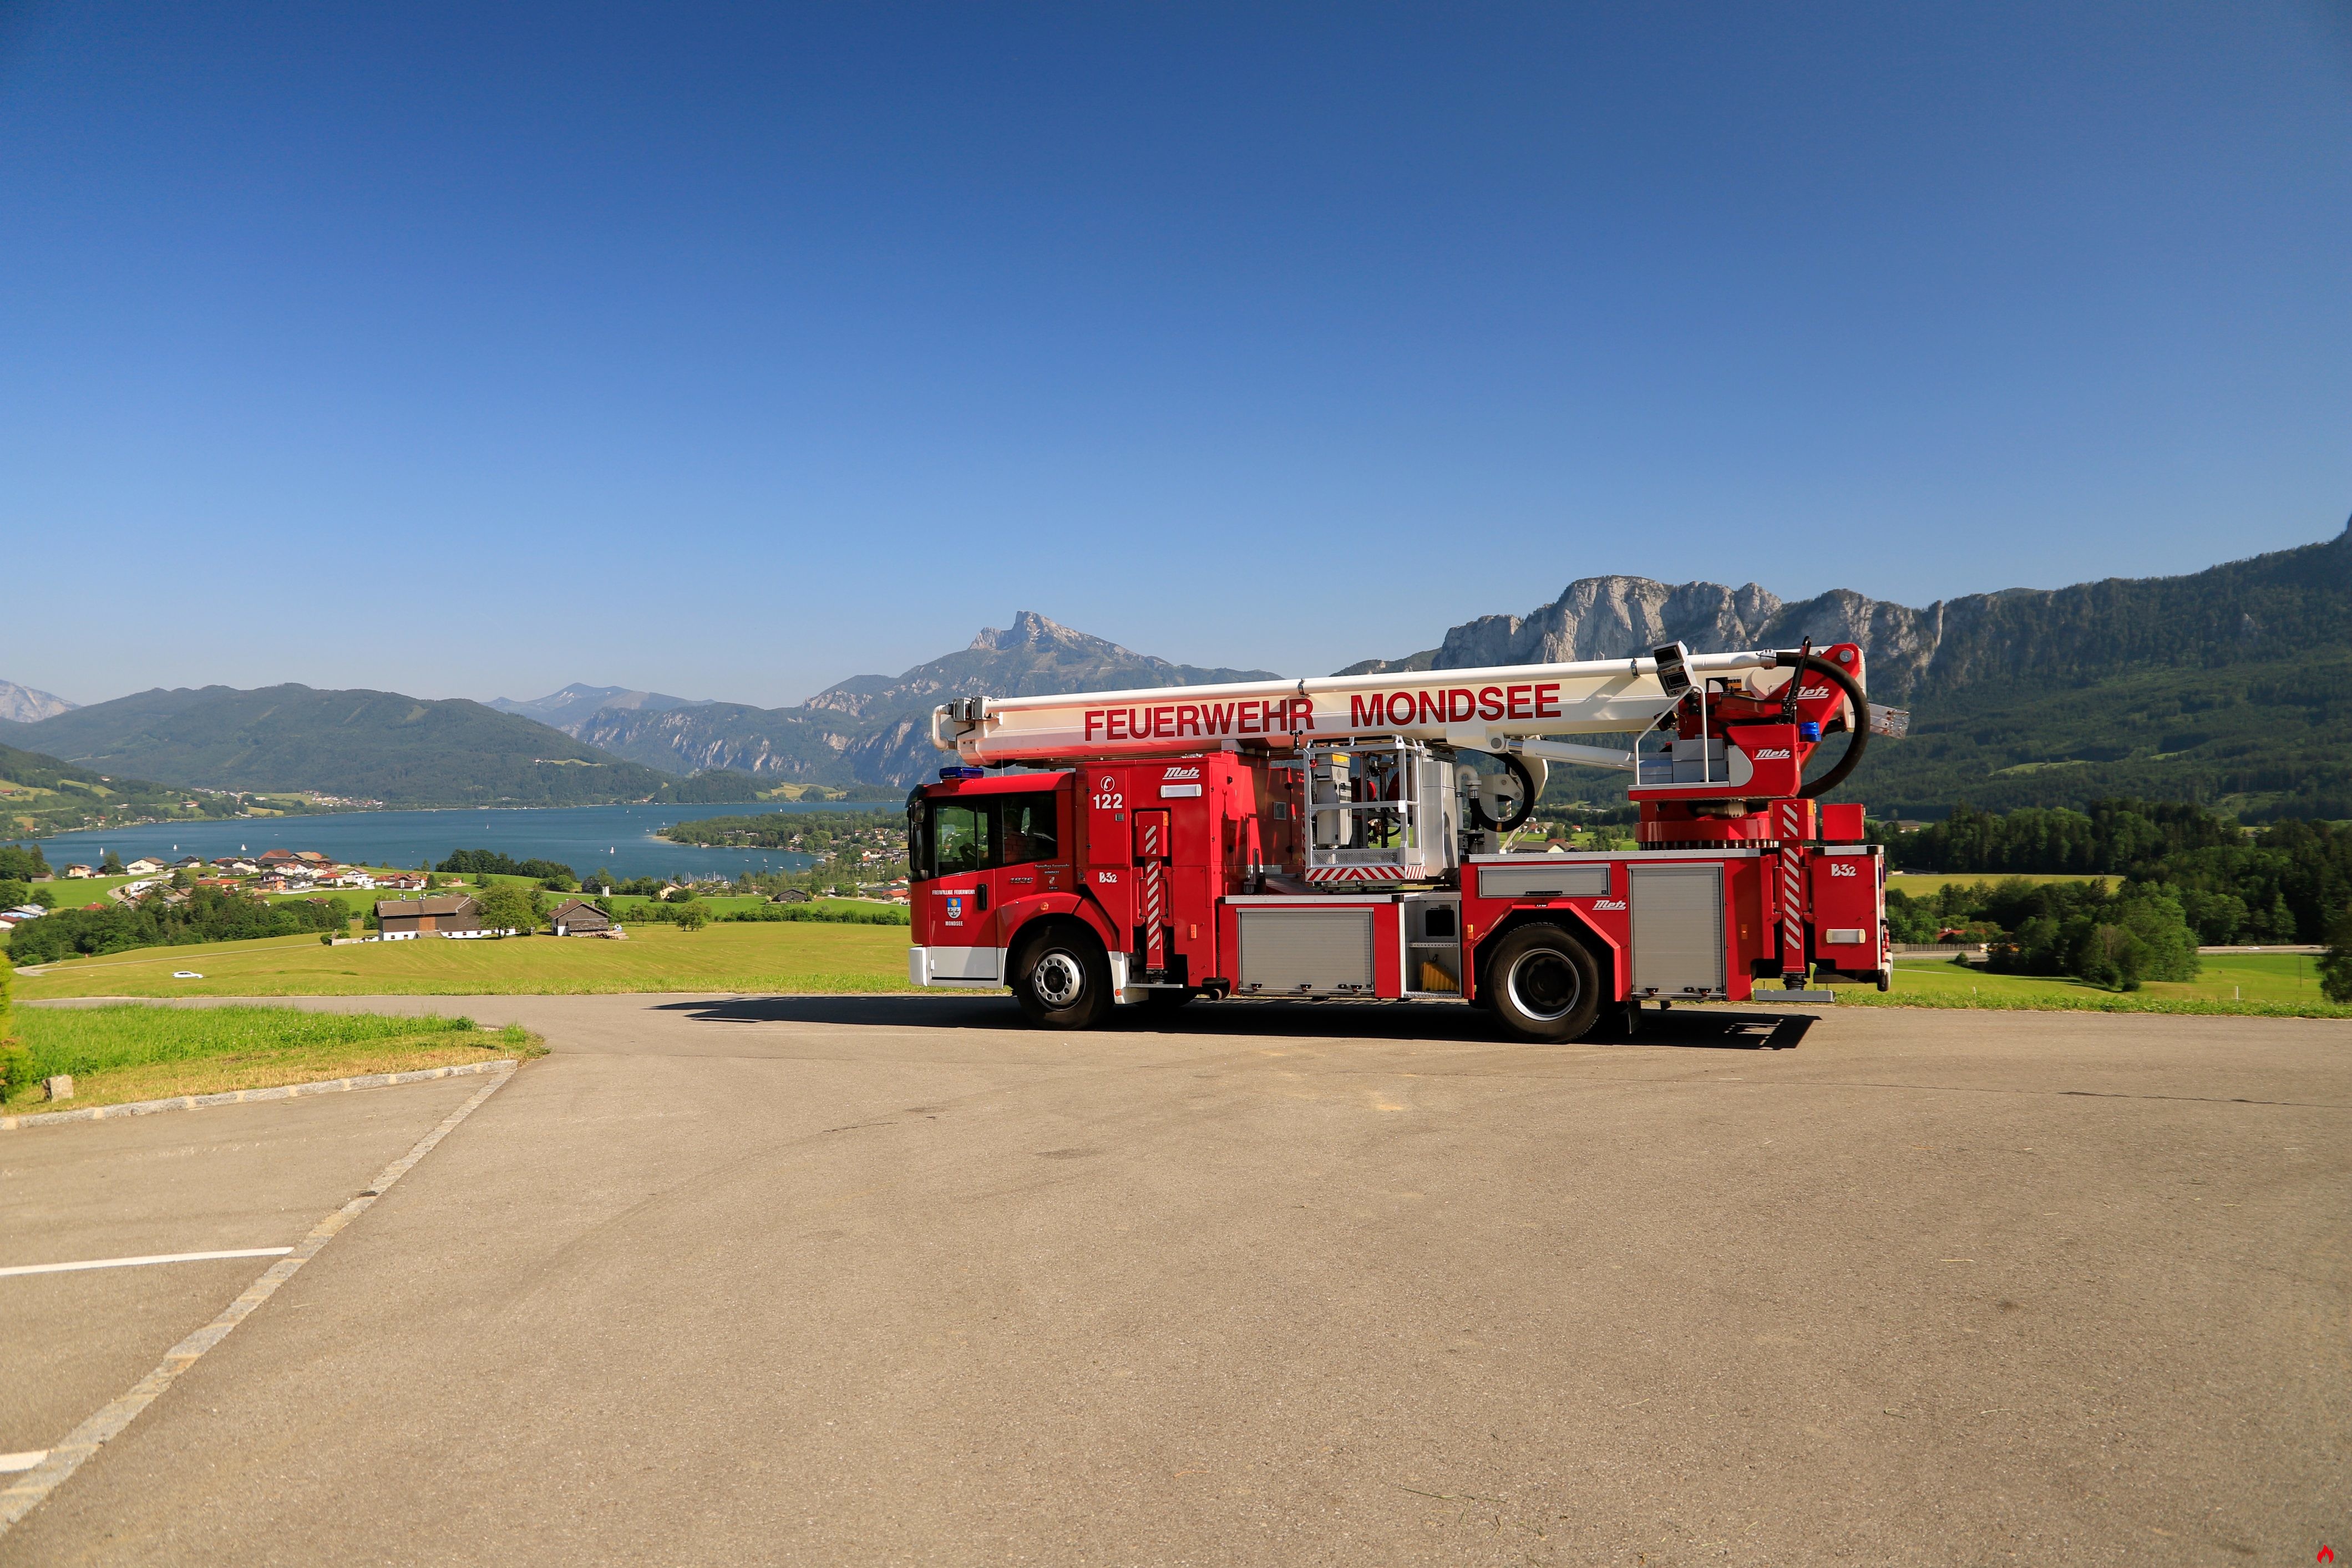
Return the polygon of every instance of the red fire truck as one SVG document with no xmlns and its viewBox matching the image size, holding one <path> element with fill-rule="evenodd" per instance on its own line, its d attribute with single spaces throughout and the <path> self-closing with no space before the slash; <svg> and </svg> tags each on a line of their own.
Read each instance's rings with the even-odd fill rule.
<svg viewBox="0 0 2352 1568">
<path fill-rule="evenodd" d="M 1905 716 L 1868 704 L 1858 646 L 1694 655 L 1679 643 L 1626 660 L 1073 695 L 957 698 L 934 710 L 932 741 L 958 758 L 908 801 L 916 984 L 1011 988 L 1031 1019 L 1052 1029 L 1091 1027 L 1121 1004 L 1166 1009 L 1205 996 L 1451 999 L 1486 1009 L 1510 1035 L 1562 1041 L 1629 1022 L 1643 1001 L 1749 999 L 1762 982 L 1796 993 L 1822 975 L 1888 983 L 1882 851 L 1865 841 L 1861 805 L 1819 801 L 1853 770 L 1873 732 L 1899 733 Z M 1554 763 L 1625 769 L 1639 818 L 1632 852 L 1528 852 L 1512 847 Z M 1843 733 L 1843 754 L 1810 781 L 1806 766 L 1828 737 Z M 1574 735 L 1618 737 L 1617 747 L 1560 740 Z"/>
</svg>

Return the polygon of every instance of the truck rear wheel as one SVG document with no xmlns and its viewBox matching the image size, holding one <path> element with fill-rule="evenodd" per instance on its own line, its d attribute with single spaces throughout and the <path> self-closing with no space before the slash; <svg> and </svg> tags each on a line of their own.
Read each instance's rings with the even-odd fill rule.
<svg viewBox="0 0 2352 1568">
<path fill-rule="evenodd" d="M 1014 966 L 1011 985 L 1025 1014 L 1035 1024 L 1048 1029 L 1073 1030 L 1091 1028 L 1102 1021 L 1111 1006 L 1109 965 L 1100 943 L 1090 932 L 1067 926 L 1050 928 L 1024 945 Z"/>
<path fill-rule="evenodd" d="M 1487 978 L 1480 988 L 1506 1030 L 1525 1040 L 1552 1042 L 1574 1040 L 1592 1030 L 1603 1001 L 1598 967 L 1585 945 L 1557 925 L 1531 925 L 1512 931 L 1497 941 L 1487 966 Z"/>
</svg>

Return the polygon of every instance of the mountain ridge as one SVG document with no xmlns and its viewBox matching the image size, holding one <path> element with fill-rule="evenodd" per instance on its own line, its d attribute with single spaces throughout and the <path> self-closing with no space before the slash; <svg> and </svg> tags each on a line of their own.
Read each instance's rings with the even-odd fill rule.
<svg viewBox="0 0 2352 1568">
<path fill-rule="evenodd" d="M 1483 615 L 1447 629 L 1437 645 L 1402 657 L 1361 660 L 1339 674 L 1373 674 L 1627 657 L 1675 639 L 1706 652 L 1853 640 L 1866 650 L 1871 695 L 1915 709 L 1910 738 L 1873 747 L 1851 789 L 1880 813 L 1936 816 L 1963 798 L 1986 809 L 2082 803 L 2103 793 L 2166 794 L 2259 815 L 2352 816 L 2352 753 L 2336 738 L 2352 725 L 2352 525 L 2324 540 L 2182 574 L 1961 596 L 1916 609 L 1840 589 L 1787 601 L 1757 584 L 1669 583 L 1626 574 L 1579 579 L 1528 613 Z M 0 720 L 0 739 L 83 764 L 201 788 L 308 789 L 374 799 L 555 804 L 674 794 L 676 775 L 729 769 L 705 788 L 742 792 L 743 781 L 904 786 L 930 776 L 941 759 L 928 742 L 929 710 L 944 698 L 1276 679 L 1272 672 L 1177 664 L 1022 611 L 1007 629 L 985 628 L 964 648 L 893 675 L 853 675 L 793 707 L 770 708 L 576 684 L 532 704 L 421 700 L 392 693 L 163 688 L 24 724 Z M 1622 778 L 1569 768 L 1556 776 L 1561 792 L 1620 801 Z M 514 710 L 553 706 L 555 725 Z"/>
<path fill-rule="evenodd" d="M 654 692 L 614 686 L 593 686 L 576 682 L 538 699 L 518 700 L 497 696 L 481 705 L 496 711 L 518 715 L 561 729 L 564 716 L 588 713 L 605 707 L 661 711 L 699 705 L 698 699 L 685 699 Z"/>
<path fill-rule="evenodd" d="M 1915 709 L 1909 738 L 1872 748 L 1848 790 L 1886 814 L 1937 816 L 1962 799 L 1985 809 L 2083 804 L 2104 794 L 2163 795 L 2220 805 L 2249 816 L 2352 816 L 2352 755 L 2336 739 L 2352 721 L 2352 699 L 2335 695 L 2352 683 L 2352 521 L 2322 541 L 2164 578 L 2112 578 L 2051 590 L 2012 589 L 1908 607 L 1841 589 L 1790 602 L 1755 584 L 1673 583 L 1622 575 L 1574 580 L 1555 600 L 1523 615 L 1490 614 L 1449 628 L 1437 648 L 1402 659 L 1360 661 L 1343 674 L 1626 658 L 1677 639 L 1702 652 L 1853 641 L 1864 647 L 1871 696 Z M 1622 799 L 1622 779 L 1581 768 L 1561 773 L 1556 793 L 1595 800 Z"/>
<path fill-rule="evenodd" d="M 1864 649 L 1874 696 L 1899 701 L 1924 690 L 1953 689 L 1986 679 L 2074 678 L 2156 664 L 2226 663 L 2277 650 L 2284 639 L 2302 647 L 2352 643 L 2352 523 L 2332 538 L 2170 577 L 2112 578 L 2051 590 L 2011 589 L 1937 601 L 1919 610 L 1839 588 L 1790 602 L 1751 582 L 1738 588 L 1703 580 L 1674 584 L 1623 574 L 1575 580 L 1553 601 L 1526 614 L 1485 615 L 1449 629 L 1425 667 L 1445 669 L 1625 657 L 1677 639 L 1700 651 L 1792 646 L 1808 634 L 1818 643 L 1853 640 Z M 1351 671 L 1415 668 L 1412 661 L 1367 660 Z"/>
</svg>

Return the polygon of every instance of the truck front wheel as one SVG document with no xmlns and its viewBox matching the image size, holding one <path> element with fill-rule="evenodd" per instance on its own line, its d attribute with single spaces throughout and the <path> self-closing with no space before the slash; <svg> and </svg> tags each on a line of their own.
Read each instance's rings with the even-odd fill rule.
<svg viewBox="0 0 2352 1568">
<path fill-rule="evenodd" d="M 1602 1001 L 1598 966 L 1584 945 L 1558 925 L 1533 925 L 1508 933 L 1496 944 L 1481 989 L 1506 1030 L 1525 1040 L 1557 1042 L 1577 1040 L 1593 1030 Z"/>
<path fill-rule="evenodd" d="M 1011 985 L 1024 1012 L 1033 1022 L 1048 1029 L 1073 1030 L 1091 1028 L 1102 1021 L 1111 1006 L 1109 965 L 1100 944 L 1090 932 L 1066 927 L 1051 928 L 1024 945 L 1014 966 Z"/>
</svg>

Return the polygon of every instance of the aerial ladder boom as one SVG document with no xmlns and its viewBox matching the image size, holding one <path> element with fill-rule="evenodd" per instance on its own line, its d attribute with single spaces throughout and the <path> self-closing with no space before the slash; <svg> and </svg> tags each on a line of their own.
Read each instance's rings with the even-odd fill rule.
<svg viewBox="0 0 2352 1568">
<path fill-rule="evenodd" d="M 1576 663 L 1264 681 L 1071 695 L 958 698 L 938 706 L 930 718 L 932 744 L 975 766 L 1221 749 L 1282 750 L 1370 736 L 1422 742 L 1461 751 L 1515 754 L 1548 761 L 1633 769 L 1633 752 L 1542 739 L 1561 735 L 1641 732 L 1677 707 L 1695 681 L 1703 691 L 1710 677 L 1738 678 L 1758 697 L 1771 682 L 1761 678 L 1790 663 L 1786 653 L 1754 651 L 1666 656 L 1664 676 L 1657 656 Z"/>
</svg>

